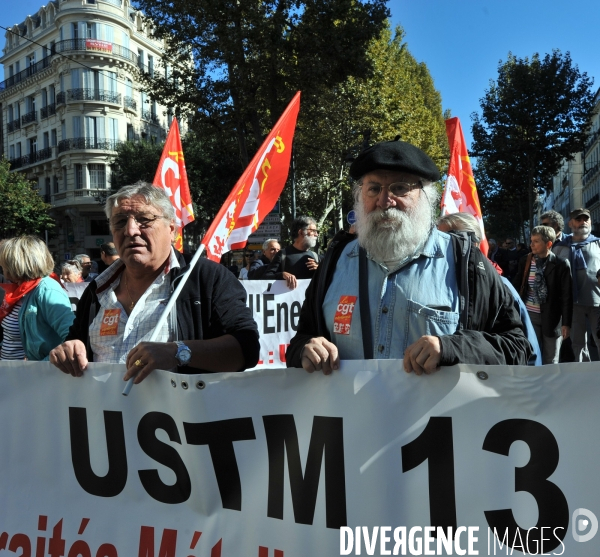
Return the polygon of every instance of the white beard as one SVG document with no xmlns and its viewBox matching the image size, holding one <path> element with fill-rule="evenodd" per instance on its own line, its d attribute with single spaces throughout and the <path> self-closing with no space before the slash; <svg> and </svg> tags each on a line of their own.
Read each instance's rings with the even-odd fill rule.
<svg viewBox="0 0 600 557">
<path fill-rule="evenodd" d="M 356 212 L 356 228 L 359 243 L 367 252 L 372 259 L 381 264 L 398 263 L 411 256 L 426 242 L 433 226 L 433 213 L 431 204 L 428 198 L 429 192 L 422 191 L 420 195 L 418 202 L 414 207 L 404 211 L 391 207 L 386 210 L 376 209 L 366 214 L 361 196 L 356 202 L 354 208 Z"/>
<path fill-rule="evenodd" d="M 315 248 L 317 242 L 317 238 L 318 237 L 310 235 L 312 236 L 305 236 L 304 239 L 304 245 L 307 250 Z"/>
</svg>

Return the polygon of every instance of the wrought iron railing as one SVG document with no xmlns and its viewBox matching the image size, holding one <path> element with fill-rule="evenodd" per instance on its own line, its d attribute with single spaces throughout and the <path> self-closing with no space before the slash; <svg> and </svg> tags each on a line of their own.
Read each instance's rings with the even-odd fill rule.
<svg viewBox="0 0 600 557">
<path fill-rule="evenodd" d="M 66 104 L 66 92 L 62 91 L 57 94 L 56 100 L 56 104 L 58 105 L 62 104 Z"/>
<path fill-rule="evenodd" d="M 0 82 L 0 92 L 15 85 L 25 80 L 46 68 L 50 66 L 50 60 L 51 56 L 46 56 L 41 60 L 18 73 L 8 78 L 2 82 Z"/>
<path fill-rule="evenodd" d="M 55 52 L 59 53 L 73 51 L 89 51 L 106 53 L 127 60 L 136 65 L 138 64 L 138 55 L 132 51 L 119 45 L 105 41 L 93 39 L 66 39 L 55 44 Z"/>
<path fill-rule="evenodd" d="M 125 108 L 128 108 L 134 111 L 138 110 L 137 109 L 137 103 L 135 99 L 131 97 L 125 95 L 124 100 L 124 104 Z"/>
<path fill-rule="evenodd" d="M 155 113 L 151 111 L 143 111 L 142 116 L 142 118 L 150 122 L 157 124 L 159 124 L 159 119 L 156 113 Z"/>
<path fill-rule="evenodd" d="M 37 122 L 37 111 L 35 110 L 27 113 L 21 116 L 21 123 L 23 126 L 33 122 Z"/>
<path fill-rule="evenodd" d="M 40 115 L 41 119 L 44 119 L 56 114 L 56 105 L 57 104 L 53 103 L 52 104 L 45 106 L 47 107 L 42 107 L 40 111 Z"/>
<path fill-rule="evenodd" d="M 21 128 L 21 124 L 20 119 L 16 119 L 12 121 L 7 123 L 7 130 L 8 132 L 12 132 Z"/>
<path fill-rule="evenodd" d="M 71 89 L 67 91 L 67 100 L 71 101 L 95 101 L 106 102 L 116 104 L 121 104 L 121 95 L 110 91 L 88 88 L 82 88 L 78 89 Z"/>
<path fill-rule="evenodd" d="M 71 150 L 77 150 L 94 149 L 115 151 L 119 141 L 115 140 L 107 139 L 81 138 L 74 138 L 70 139 L 66 139 L 59 142 L 58 147 L 58 152 L 61 153 Z"/>
</svg>

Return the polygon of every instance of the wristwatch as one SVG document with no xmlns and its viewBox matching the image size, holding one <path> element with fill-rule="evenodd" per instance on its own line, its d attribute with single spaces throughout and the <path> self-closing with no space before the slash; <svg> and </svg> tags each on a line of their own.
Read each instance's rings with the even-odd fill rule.
<svg viewBox="0 0 600 557">
<path fill-rule="evenodd" d="M 181 341 L 174 341 L 178 348 L 175 357 L 177 360 L 179 366 L 183 366 L 188 364 L 190 362 L 192 354 L 191 349 Z"/>
</svg>

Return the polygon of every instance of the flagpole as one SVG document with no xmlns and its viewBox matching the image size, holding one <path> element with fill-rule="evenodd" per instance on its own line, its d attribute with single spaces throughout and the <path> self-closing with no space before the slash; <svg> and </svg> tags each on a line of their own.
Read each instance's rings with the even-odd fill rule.
<svg viewBox="0 0 600 557">
<path fill-rule="evenodd" d="M 171 296 L 148 342 L 154 342 L 164 324 L 165 324 L 169 316 L 169 314 L 174 306 L 188 278 L 204 250 L 205 247 L 202 243 L 190 262 L 189 267 L 182 277 L 177 287 Z M 131 377 L 127 382 L 122 392 L 123 396 L 128 396 L 134 383 L 135 377 Z"/>
</svg>

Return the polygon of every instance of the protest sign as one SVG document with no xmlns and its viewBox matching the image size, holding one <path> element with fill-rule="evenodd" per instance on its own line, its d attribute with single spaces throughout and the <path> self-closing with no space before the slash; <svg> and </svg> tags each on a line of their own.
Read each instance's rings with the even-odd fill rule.
<svg viewBox="0 0 600 557">
<path fill-rule="evenodd" d="M 151 557 L 292 557 L 352 555 L 480 555 L 545 554 L 577 557 L 598 555 L 597 517 L 600 512 L 600 483 L 597 472 L 600 444 L 597 364 L 571 364 L 541 367 L 455 366 L 426 377 L 403 373 L 400 360 L 342 362 L 341 370 L 330 376 L 293 369 L 189 376 L 156 371 L 126 398 L 120 395 L 125 366 L 94 364 L 82 379 L 64 375 L 47 363 L 24 362 L 0 364 L 0 555 L 42 556 Z M 435 527 L 454 532 L 447 541 Z"/>
</svg>

